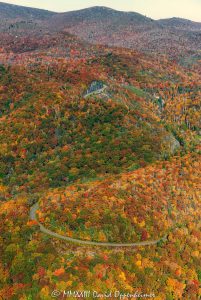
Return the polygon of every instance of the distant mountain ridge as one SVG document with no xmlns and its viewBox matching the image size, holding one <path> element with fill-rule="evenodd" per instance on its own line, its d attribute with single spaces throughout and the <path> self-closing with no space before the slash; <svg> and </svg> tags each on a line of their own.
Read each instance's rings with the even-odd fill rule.
<svg viewBox="0 0 201 300">
<path fill-rule="evenodd" d="M 42 20 L 49 18 L 55 14 L 57 14 L 56 13 L 46 10 L 39 9 L 16 5 L 12 4 L 8 4 L 3 2 L 0 2 L 0 19 L 32 19 L 34 18 Z"/>
<path fill-rule="evenodd" d="M 186 52 L 197 51 L 201 49 L 201 23 L 195 22 L 188 20 L 176 18 L 161 20 L 154 20 L 140 14 L 133 12 L 127 12 L 117 11 L 109 8 L 97 6 L 81 10 L 59 14 L 52 16 L 52 28 L 67 31 L 91 43 L 98 44 L 103 44 L 118 47 L 123 47 L 135 49 L 140 51 L 144 51 L 169 54 L 173 56 Z"/>
<path fill-rule="evenodd" d="M 95 44 L 101 44 L 111 46 L 135 49 L 139 51 L 145 51 L 173 55 L 171 56 L 179 55 L 183 53 L 198 52 L 201 48 L 201 23 L 179 18 L 175 18 L 156 20 L 147 17 L 135 12 L 118 11 L 113 9 L 101 6 L 97 6 L 79 10 L 62 13 L 58 13 L 44 10 L 13 5 L 0 2 L 0 31 L 12 33 L 16 35 L 21 34 L 31 34 L 31 32 L 42 34 L 45 32 L 50 34 L 63 31 L 77 36 L 83 40 Z M 26 23 L 21 24 L 21 20 Z M 33 22 L 30 26 L 29 22 Z"/>
<path fill-rule="evenodd" d="M 201 24 L 200 22 L 196 22 L 186 19 L 182 18 L 178 18 L 174 17 L 173 18 L 161 19 L 157 21 L 162 25 L 167 26 L 174 27 L 182 29 L 190 28 L 196 30 L 201 30 Z"/>
<path fill-rule="evenodd" d="M 72 21 L 76 22 L 81 21 L 96 21 L 99 19 L 98 18 L 102 20 L 107 21 L 110 19 L 112 21 L 126 21 L 127 23 L 132 22 L 136 24 L 152 23 L 155 20 L 153 20 L 135 12 L 129 12 L 119 11 L 109 8 L 101 6 L 95 6 L 89 8 L 73 11 L 62 13 L 56 14 L 53 19 L 55 20 L 66 21 Z"/>
<path fill-rule="evenodd" d="M 155 20 L 136 12 L 126 11 L 119 11 L 108 7 L 100 6 L 95 6 L 83 9 L 72 11 L 65 12 L 61 13 L 51 11 L 43 9 L 36 8 L 11 4 L 3 2 L 0 2 L 0 17 L 9 19 L 10 18 L 37 18 L 42 19 L 54 17 L 54 19 L 61 19 L 61 21 L 69 21 L 73 16 L 75 19 L 75 21 L 80 21 L 92 19 L 96 19 L 96 21 L 98 16 L 99 17 L 107 19 L 109 17 L 123 18 L 127 18 L 127 22 L 142 23 L 147 23 L 156 22 L 165 26 L 181 26 L 183 25 L 194 26 L 201 29 L 201 22 L 195 22 L 187 19 L 174 17 L 165 19 Z"/>
</svg>

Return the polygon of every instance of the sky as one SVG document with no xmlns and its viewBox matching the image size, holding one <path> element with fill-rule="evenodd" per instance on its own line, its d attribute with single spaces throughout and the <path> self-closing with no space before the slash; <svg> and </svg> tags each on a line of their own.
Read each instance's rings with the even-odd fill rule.
<svg viewBox="0 0 201 300">
<path fill-rule="evenodd" d="M 134 11 L 155 19 L 175 17 L 180 17 L 196 21 L 201 22 L 201 0 L 5 0 L 4 2 L 38 8 L 41 8 L 50 10 L 60 12 L 75 10 L 93 6 L 105 6 L 119 10 L 130 11 Z"/>
</svg>

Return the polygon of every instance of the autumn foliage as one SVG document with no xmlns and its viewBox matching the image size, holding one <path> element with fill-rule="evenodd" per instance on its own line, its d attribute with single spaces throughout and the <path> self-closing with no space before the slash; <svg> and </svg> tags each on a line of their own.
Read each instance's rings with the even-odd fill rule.
<svg viewBox="0 0 201 300">
<path fill-rule="evenodd" d="M 200 287 L 201 273 L 201 240 L 200 221 L 201 205 L 200 112 L 200 66 L 196 63 L 187 67 L 165 55 L 147 54 L 128 49 L 89 44 L 65 32 L 48 34 L 36 40 L 35 34 L 29 38 L 23 33 L 11 43 L 12 35 L 1 32 L 2 46 L 0 50 L 0 133 L 1 137 L 0 194 L 0 298 L 8 300 L 50 300 L 53 290 L 95 290 L 99 292 L 116 291 L 154 293 L 157 300 L 197 300 L 201 295 Z M 127 243 L 160 240 L 157 245 L 143 246 L 136 248 L 106 248 L 82 246 L 65 242 L 42 233 L 37 221 L 29 220 L 30 207 L 36 202 L 40 203 L 36 218 L 46 228 L 65 236 L 90 241 Z M 102 92 L 86 96 L 86 92 L 94 82 L 103 83 L 106 87 Z"/>
</svg>

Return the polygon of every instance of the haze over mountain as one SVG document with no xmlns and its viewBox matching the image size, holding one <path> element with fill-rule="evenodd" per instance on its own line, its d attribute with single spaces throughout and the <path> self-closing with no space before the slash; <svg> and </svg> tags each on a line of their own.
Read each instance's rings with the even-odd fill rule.
<svg viewBox="0 0 201 300">
<path fill-rule="evenodd" d="M 179 18 L 175 18 L 160 20 L 154 20 L 135 12 L 126 12 L 118 11 L 105 7 L 98 6 L 71 12 L 61 13 L 56 13 L 44 10 L 36 9 L 1 3 L 0 4 L 0 13 L 1 23 L 0 27 L 1 31 L 12 33 L 20 33 L 22 27 L 24 33 L 31 29 L 37 30 L 41 33 L 44 29 L 50 33 L 61 31 L 65 31 L 75 35 L 91 43 L 105 44 L 111 46 L 124 47 L 136 49 L 144 52 L 144 50 L 158 53 L 166 53 L 174 56 L 186 52 L 197 52 L 201 47 L 201 23 Z M 23 22 L 29 22 L 29 26 L 24 26 Z"/>
<path fill-rule="evenodd" d="M 32 8 L 21 6 L 0 2 L 0 19 L 21 19 L 25 20 L 36 19 L 43 20 L 55 14 L 54 12 L 46 11 L 48 10 L 43 10 L 35 8 Z"/>
<path fill-rule="evenodd" d="M 128 47 L 142 51 L 145 49 L 150 51 L 166 53 L 181 53 L 184 51 L 195 51 L 201 48 L 201 39 L 199 39 L 199 35 L 201 35 L 201 23 L 192 22 L 188 20 L 175 18 L 171 19 L 156 21 L 134 12 L 123 12 L 117 11 L 104 7 L 92 7 L 92 8 L 55 15 L 52 17 L 54 21 L 53 24 L 56 24 L 56 28 L 62 29 L 78 36 L 90 42 L 95 43 L 106 44 L 112 46 Z"/>
<path fill-rule="evenodd" d="M 164 26 L 176 27 L 176 28 L 185 30 L 186 29 L 197 30 L 201 30 L 201 23 L 192 21 L 187 19 L 174 17 L 172 18 L 162 19 L 158 20 L 159 23 Z"/>
</svg>

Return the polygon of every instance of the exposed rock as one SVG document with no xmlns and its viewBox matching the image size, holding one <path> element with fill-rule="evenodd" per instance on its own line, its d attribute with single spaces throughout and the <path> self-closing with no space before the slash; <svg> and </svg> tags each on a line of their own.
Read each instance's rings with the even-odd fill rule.
<svg viewBox="0 0 201 300">
<path fill-rule="evenodd" d="M 173 155 L 180 147 L 180 145 L 179 141 L 175 138 L 173 134 L 167 132 L 167 133 L 164 137 L 163 142 L 164 148 L 164 152 L 163 154 L 169 155 L 169 154 Z"/>
</svg>

